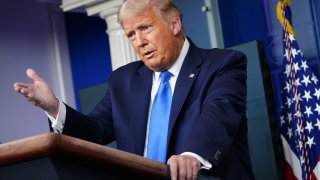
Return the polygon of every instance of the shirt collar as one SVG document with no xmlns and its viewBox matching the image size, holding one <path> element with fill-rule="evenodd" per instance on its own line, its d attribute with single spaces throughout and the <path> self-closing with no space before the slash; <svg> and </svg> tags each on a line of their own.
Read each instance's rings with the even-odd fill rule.
<svg viewBox="0 0 320 180">
<path fill-rule="evenodd" d="M 184 60 L 186 56 L 190 46 L 190 44 L 187 38 L 186 37 L 181 51 L 177 59 L 173 65 L 167 70 L 174 75 L 173 76 L 173 77 L 177 77 L 178 76 Z M 158 80 L 159 78 L 160 72 L 154 72 L 154 80 Z"/>
</svg>

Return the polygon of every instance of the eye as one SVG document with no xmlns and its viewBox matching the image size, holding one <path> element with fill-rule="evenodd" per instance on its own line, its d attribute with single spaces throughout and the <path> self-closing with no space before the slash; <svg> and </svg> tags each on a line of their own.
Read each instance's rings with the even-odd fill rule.
<svg viewBox="0 0 320 180">
<path fill-rule="evenodd" d="M 135 40 L 135 33 L 133 32 L 131 32 L 127 34 L 127 36 L 131 42 L 132 41 Z"/>
<path fill-rule="evenodd" d="M 150 25 L 144 25 L 146 26 L 142 26 L 141 30 L 146 33 L 148 33 L 152 31 L 152 27 L 154 26 Z"/>
</svg>

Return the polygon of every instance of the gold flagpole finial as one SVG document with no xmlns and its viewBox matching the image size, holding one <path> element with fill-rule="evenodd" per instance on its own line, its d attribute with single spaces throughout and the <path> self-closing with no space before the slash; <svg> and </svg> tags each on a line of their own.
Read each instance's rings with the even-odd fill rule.
<svg viewBox="0 0 320 180">
<path fill-rule="evenodd" d="M 289 20 L 288 19 L 284 19 L 284 17 L 283 17 L 285 13 L 285 9 L 288 5 L 290 8 L 291 4 L 291 0 L 280 0 L 277 5 L 276 9 L 277 13 L 277 17 L 283 27 L 286 26 L 286 28 L 289 33 L 290 34 L 295 37 L 295 32 L 294 34 L 293 28 Z"/>
</svg>

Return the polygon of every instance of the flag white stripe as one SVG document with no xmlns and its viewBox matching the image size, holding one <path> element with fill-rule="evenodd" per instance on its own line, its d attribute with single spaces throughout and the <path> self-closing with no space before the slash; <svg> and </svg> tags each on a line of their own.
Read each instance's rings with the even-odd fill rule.
<svg viewBox="0 0 320 180">
<path fill-rule="evenodd" d="M 282 134 L 281 136 L 283 147 L 285 158 L 285 160 L 289 163 L 291 167 L 295 177 L 299 179 L 302 179 L 302 174 L 300 164 L 300 162 L 297 156 L 292 151 L 289 144 L 288 143 L 285 138 L 284 138 Z"/>
<path fill-rule="evenodd" d="M 318 162 L 316 166 L 313 171 L 313 172 L 317 178 L 318 179 L 320 179 L 320 163 Z"/>
</svg>

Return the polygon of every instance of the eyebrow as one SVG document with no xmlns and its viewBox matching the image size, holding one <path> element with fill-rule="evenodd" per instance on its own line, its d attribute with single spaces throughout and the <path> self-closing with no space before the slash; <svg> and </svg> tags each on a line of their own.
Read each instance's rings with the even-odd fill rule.
<svg viewBox="0 0 320 180">
<path fill-rule="evenodd" d="M 150 23 L 144 23 L 140 24 L 134 28 L 135 29 L 128 32 L 125 31 L 125 34 L 128 36 L 134 32 L 136 28 L 137 29 L 140 30 L 144 28 L 145 27 L 154 26 Z"/>
</svg>

